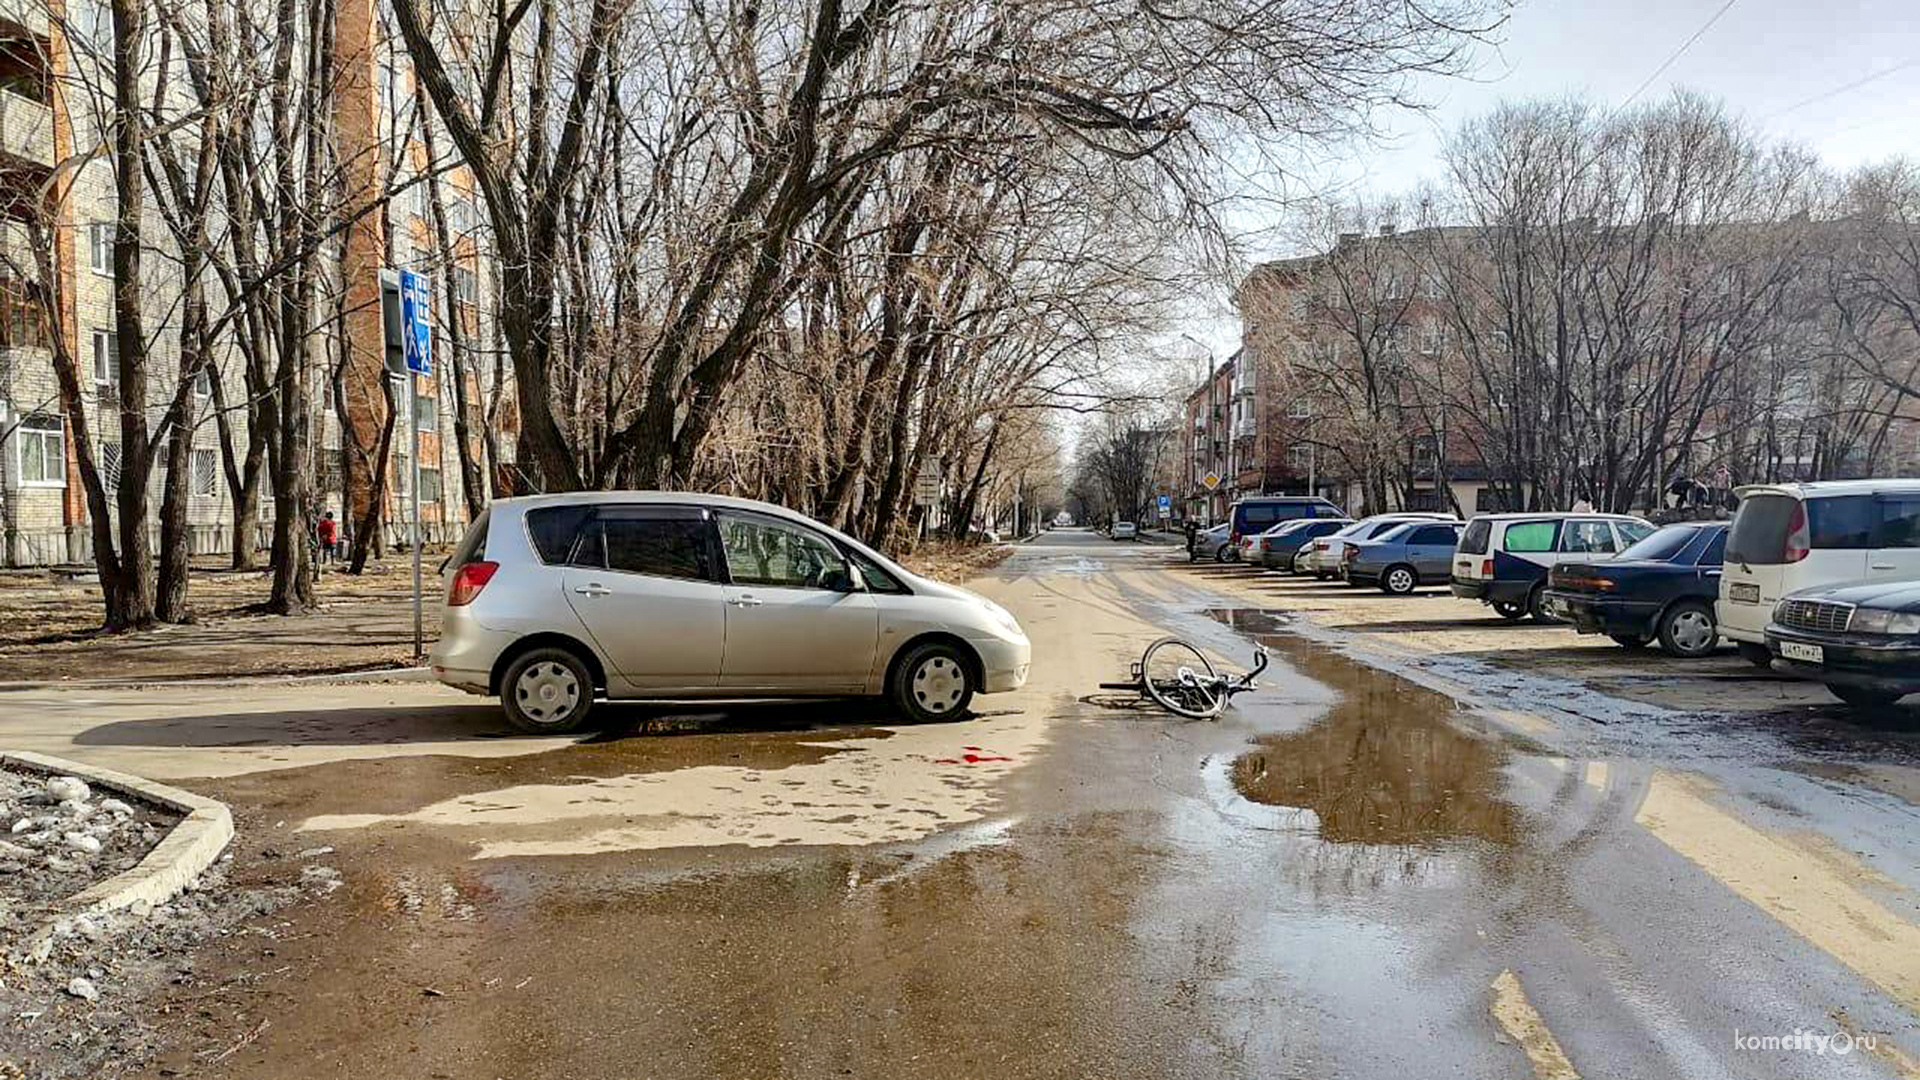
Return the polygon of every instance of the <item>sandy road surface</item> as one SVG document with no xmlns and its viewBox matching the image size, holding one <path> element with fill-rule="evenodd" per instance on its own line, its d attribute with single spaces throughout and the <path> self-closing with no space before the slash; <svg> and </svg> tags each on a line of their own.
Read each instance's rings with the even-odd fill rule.
<svg viewBox="0 0 1920 1080">
<path fill-rule="evenodd" d="M 1054 533 L 975 584 L 1019 615 L 1037 644 L 1033 682 L 1020 693 L 982 698 L 977 720 L 894 727 L 884 709 L 857 704 L 767 705 L 697 714 L 624 707 L 606 733 L 578 740 L 508 739 L 489 707 L 425 685 L 0 694 L 0 721 L 20 744 L 176 779 L 233 802 L 243 824 L 235 874 L 282 875 L 318 861 L 341 871 L 342 888 L 200 956 L 197 984 L 153 1003 L 175 1049 L 154 1067 L 214 1076 L 511 1076 L 1878 1077 L 1915 1075 L 1920 854 L 1915 805 L 1860 773 L 1911 752 L 1898 734 L 1852 731 L 1816 739 L 1598 692 L 1567 677 L 1347 629 L 1336 597 L 1267 598 L 1267 583 L 1173 564 L 1166 552 Z M 1231 665 L 1262 640 L 1279 660 L 1265 687 L 1214 724 L 1169 720 L 1094 689 L 1166 629 L 1198 639 Z M 1738 1038 L 1798 1030 L 1878 1040 L 1847 1054 L 1745 1047 Z"/>
</svg>

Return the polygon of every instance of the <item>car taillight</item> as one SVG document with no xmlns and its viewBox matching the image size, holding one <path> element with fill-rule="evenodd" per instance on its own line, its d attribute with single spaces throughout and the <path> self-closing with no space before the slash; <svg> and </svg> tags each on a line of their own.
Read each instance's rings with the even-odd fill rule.
<svg viewBox="0 0 1920 1080">
<path fill-rule="evenodd" d="M 1494 560 L 1490 559 L 1483 559 L 1481 567 L 1481 576 L 1489 578 L 1494 577 Z"/>
<path fill-rule="evenodd" d="M 488 561 L 464 563 L 455 573 L 450 584 L 446 602 L 448 606 L 464 606 L 475 599 L 499 568 L 499 563 Z"/>
<path fill-rule="evenodd" d="M 1343 549 L 1342 558 L 1344 562 L 1350 562 L 1355 561 L 1357 554 L 1357 548 L 1352 546 L 1348 546 Z"/>
<path fill-rule="evenodd" d="M 1783 555 L 1785 562 L 1792 563 L 1804 560 L 1810 553 L 1810 541 L 1805 503 L 1796 500 L 1787 535 Z"/>
</svg>

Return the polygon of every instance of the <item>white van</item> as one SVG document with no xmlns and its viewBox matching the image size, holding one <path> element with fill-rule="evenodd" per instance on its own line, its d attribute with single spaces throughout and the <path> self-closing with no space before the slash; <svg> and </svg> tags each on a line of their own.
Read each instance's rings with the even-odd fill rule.
<svg viewBox="0 0 1920 1080">
<path fill-rule="evenodd" d="M 1505 618 L 1516 621 L 1529 615 L 1541 622 L 1557 621 L 1544 607 L 1544 591 L 1550 569 L 1559 562 L 1605 559 L 1654 532 L 1653 524 L 1633 516 L 1598 513 L 1546 512 L 1483 514 L 1471 518 L 1456 550 L 1450 577 L 1453 595 L 1483 601 Z"/>
<path fill-rule="evenodd" d="M 1771 661 L 1763 631 L 1778 600 L 1790 592 L 1837 582 L 1908 579 L 1920 580 L 1920 479 L 1872 479 L 1868 480 L 1752 485 L 1736 489 L 1741 501 L 1729 534 L 1716 614 L 1720 632 L 1736 644 L 1743 658 L 1767 668 Z"/>
</svg>

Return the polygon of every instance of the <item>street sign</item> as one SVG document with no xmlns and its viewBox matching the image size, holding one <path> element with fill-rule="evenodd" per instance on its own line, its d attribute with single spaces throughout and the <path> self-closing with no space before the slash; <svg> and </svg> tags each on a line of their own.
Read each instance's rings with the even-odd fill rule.
<svg viewBox="0 0 1920 1080">
<path fill-rule="evenodd" d="M 1162 519 L 1168 519 L 1172 517 L 1171 506 L 1171 498 L 1167 495 L 1159 495 L 1157 502 L 1157 516 Z"/>
<path fill-rule="evenodd" d="M 1222 479 L 1216 474 L 1210 472 L 1201 478 L 1202 485 L 1210 491 L 1218 487 Z"/>
<path fill-rule="evenodd" d="M 403 328 L 406 366 L 409 371 L 429 377 L 432 372 L 431 343 L 431 302 L 427 277 L 411 271 L 401 270 L 400 275 Z"/>
</svg>

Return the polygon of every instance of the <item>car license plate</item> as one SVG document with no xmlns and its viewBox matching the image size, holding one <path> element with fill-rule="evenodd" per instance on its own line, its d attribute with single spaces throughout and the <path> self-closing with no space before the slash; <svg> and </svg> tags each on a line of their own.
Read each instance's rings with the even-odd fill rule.
<svg viewBox="0 0 1920 1080">
<path fill-rule="evenodd" d="M 1730 599 L 1735 602 L 1757 604 L 1760 598 L 1760 590 L 1756 584 L 1744 583 L 1735 583 L 1730 586 L 1729 595 Z"/>
<path fill-rule="evenodd" d="M 1788 641 L 1784 641 L 1780 643 L 1781 654 L 1786 658 L 1794 660 L 1818 664 L 1823 663 L 1823 648 L 1820 646 Z"/>
</svg>

